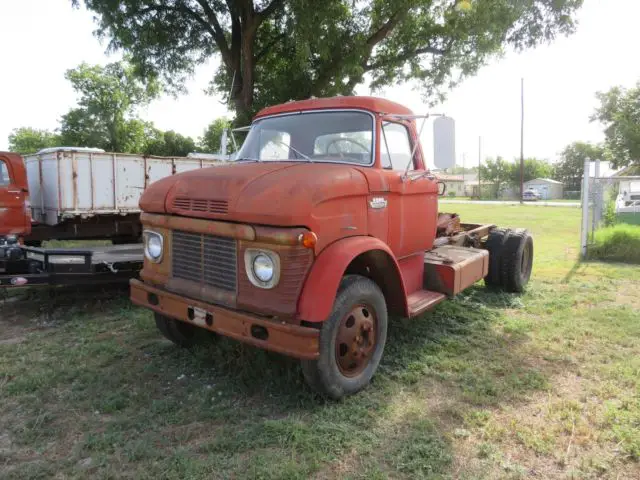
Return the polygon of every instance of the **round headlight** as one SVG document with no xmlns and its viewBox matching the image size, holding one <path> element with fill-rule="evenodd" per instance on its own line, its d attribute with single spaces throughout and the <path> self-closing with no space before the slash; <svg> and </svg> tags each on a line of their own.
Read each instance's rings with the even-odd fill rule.
<svg viewBox="0 0 640 480">
<path fill-rule="evenodd" d="M 145 250 L 147 255 L 149 259 L 153 261 L 157 261 L 161 258 L 163 251 L 163 246 L 162 237 L 156 233 L 148 232 L 146 236 L 146 243 Z"/>
<path fill-rule="evenodd" d="M 253 261 L 253 271 L 257 279 L 258 279 L 262 282 L 269 282 L 273 278 L 274 272 L 274 264 L 271 258 L 263 253 L 256 255 Z"/>
</svg>

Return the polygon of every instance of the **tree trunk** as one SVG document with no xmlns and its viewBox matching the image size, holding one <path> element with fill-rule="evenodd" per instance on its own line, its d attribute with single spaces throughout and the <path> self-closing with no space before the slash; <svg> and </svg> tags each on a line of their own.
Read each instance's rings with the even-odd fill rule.
<svg viewBox="0 0 640 480">
<path fill-rule="evenodd" d="M 253 114 L 254 76 L 255 61 L 254 52 L 254 45 L 256 32 L 258 24 L 255 20 L 250 18 L 243 26 L 241 40 L 240 54 L 236 64 L 235 77 L 232 92 L 232 96 L 236 109 L 237 121 L 246 124 L 250 122 Z M 231 72 L 232 77 L 235 74 Z"/>
</svg>

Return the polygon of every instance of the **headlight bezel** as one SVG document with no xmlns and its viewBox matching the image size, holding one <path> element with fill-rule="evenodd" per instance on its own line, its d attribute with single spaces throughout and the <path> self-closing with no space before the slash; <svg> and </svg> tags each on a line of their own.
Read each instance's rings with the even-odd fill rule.
<svg viewBox="0 0 640 480">
<path fill-rule="evenodd" d="M 144 230 L 143 233 L 144 250 L 145 258 L 151 262 L 156 264 L 161 263 L 164 257 L 164 237 L 161 233 L 151 230 Z M 158 238 L 160 242 L 160 253 L 156 258 L 152 255 L 149 249 L 149 242 L 151 238 Z"/>
<path fill-rule="evenodd" d="M 247 248 L 244 253 L 245 272 L 250 282 L 256 287 L 264 289 L 271 289 L 278 285 L 281 270 L 280 265 L 280 258 L 277 252 L 260 248 Z M 254 270 L 254 261 L 261 255 L 263 255 L 269 259 L 273 266 L 273 276 L 267 281 L 262 281 L 257 275 Z"/>
</svg>

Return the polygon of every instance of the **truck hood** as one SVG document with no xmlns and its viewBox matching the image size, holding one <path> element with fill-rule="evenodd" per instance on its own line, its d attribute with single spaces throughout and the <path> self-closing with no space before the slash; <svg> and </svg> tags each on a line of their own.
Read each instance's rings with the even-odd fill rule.
<svg viewBox="0 0 640 480">
<path fill-rule="evenodd" d="M 313 216 L 326 211 L 321 204 L 332 203 L 341 198 L 365 196 L 369 193 L 367 181 L 363 173 L 356 167 L 342 164 L 274 162 L 242 162 L 190 171 L 162 179 L 149 186 L 141 198 L 140 207 L 145 212 L 175 214 L 185 216 L 278 226 L 308 226 L 314 223 Z"/>
</svg>

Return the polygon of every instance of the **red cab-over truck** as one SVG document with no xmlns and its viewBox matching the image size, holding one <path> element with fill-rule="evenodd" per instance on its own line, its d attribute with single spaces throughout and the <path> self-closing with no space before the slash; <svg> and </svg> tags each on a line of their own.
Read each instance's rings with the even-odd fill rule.
<svg viewBox="0 0 640 480">
<path fill-rule="evenodd" d="M 413 112 L 401 105 L 381 98 L 352 96 L 295 101 L 267 108 L 257 113 L 234 163 L 173 176 L 151 184 L 140 199 L 145 259 L 139 279 L 131 280 L 131 300 L 154 311 L 159 332 L 180 346 L 192 345 L 200 328 L 300 359 L 306 382 L 319 393 L 336 399 L 359 391 L 371 381 L 383 355 L 390 317 L 417 317 L 483 278 L 487 285 L 521 293 L 530 278 L 533 255 L 532 237 L 524 230 L 504 230 L 492 225 L 461 223 L 458 215 L 438 213 L 438 196 L 444 193 L 436 176 L 427 169 Z M 451 118 L 434 121 L 434 160 L 439 167 L 453 165 L 454 142 Z"/>
</svg>

